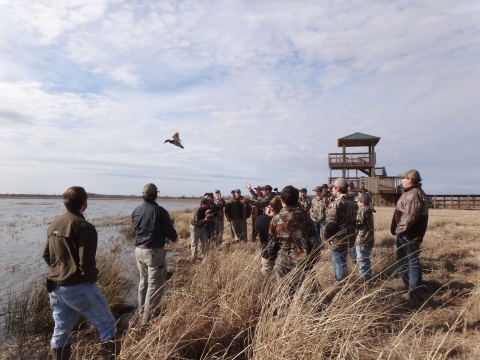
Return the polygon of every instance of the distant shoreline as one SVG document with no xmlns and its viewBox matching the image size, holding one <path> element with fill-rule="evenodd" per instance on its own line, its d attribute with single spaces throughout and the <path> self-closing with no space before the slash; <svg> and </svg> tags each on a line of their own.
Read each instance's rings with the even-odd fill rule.
<svg viewBox="0 0 480 360">
<path fill-rule="evenodd" d="M 0 194 L 0 199 L 60 199 L 63 197 L 60 195 L 12 195 Z M 106 195 L 93 195 L 89 194 L 89 200 L 142 200 L 142 196 L 138 196 Z M 200 197 L 196 198 L 188 197 L 190 198 L 172 197 L 158 197 L 157 202 L 165 201 L 176 202 L 190 202 L 195 201 L 202 198 Z"/>
</svg>

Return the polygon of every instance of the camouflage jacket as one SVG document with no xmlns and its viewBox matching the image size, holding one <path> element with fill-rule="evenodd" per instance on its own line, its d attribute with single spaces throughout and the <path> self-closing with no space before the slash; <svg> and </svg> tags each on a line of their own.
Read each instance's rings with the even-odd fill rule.
<svg viewBox="0 0 480 360">
<path fill-rule="evenodd" d="M 304 209 L 307 213 L 308 214 L 310 213 L 310 209 L 312 205 L 312 200 L 310 197 L 306 196 L 307 197 L 299 197 L 298 202 L 298 206 Z"/>
<path fill-rule="evenodd" d="M 272 192 L 267 195 L 264 197 L 257 195 L 251 188 L 250 193 L 252 194 L 252 198 L 249 202 L 251 206 L 256 206 L 262 210 L 262 213 L 265 207 L 269 206 L 270 202 L 276 195 L 277 194 L 272 193 Z"/>
<path fill-rule="evenodd" d="M 223 198 L 219 199 L 214 198 L 214 203 L 217 207 L 218 217 L 219 219 L 223 218 L 224 214 L 224 209 L 226 204 L 224 199 Z"/>
<path fill-rule="evenodd" d="M 345 194 L 341 194 L 326 208 L 326 217 L 324 229 L 324 237 L 328 246 L 332 250 L 347 250 L 354 246 L 356 234 L 356 215 L 357 217 L 355 202 Z"/>
<path fill-rule="evenodd" d="M 310 215 L 313 221 L 318 222 L 324 222 L 326 217 L 326 209 L 330 202 L 334 200 L 333 195 L 332 197 L 331 193 L 326 193 L 328 194 L 323 194 L 319 197 L 321 198 L 316 197 L 312 199 L 312 202 L 310 210 Z"/>
<path fill-rule="evenodd" d="M 359 208 L 359 207 L 356 201 L 355 200 L 356 196 L 357 198 L 357 194 L 355 193 L 348 193 L 350 194 L 346 194 L 346 195 L 350 200 L 354 202 L 357 212 L 358 212 Z"/>
<path fill-rule="evenodd" d="M 371 248 L 373 248 L 374 244 L 374 220 L 373 213 L 376 212 L 372 206 L 363 206 L 358 209 L 357 213 L 356 226 L 357 232 L 355 244 L 357 246 L 361 246 Z"/>
<path fill-rule="evenodd" d="M 276 266 L 283 268 L 289 271 L 299 264 L 303 264 L 309 266 L 318 260 L 319 255 L 319 251 L 313 251 L 319 249 L 320 244 L 311 220 L 306 212 L 302 209 L 296 206 L 286 206 L 275 216 L 271 219 L 269 230 L 269 242 L 261 256 L 268 260 L 276 261 Z"/>
<path fill-rule="evenodd" d="M 392 235 L 402 236 L 405 240 L 417 243 L 421 243 L 426 232 L 428 223 L 428 208 L 426 195 L 421 188 L 421 184 L 418 184 L 404 190 L 397 203 L 391 226 L 391 231 Z"/>
</svg>

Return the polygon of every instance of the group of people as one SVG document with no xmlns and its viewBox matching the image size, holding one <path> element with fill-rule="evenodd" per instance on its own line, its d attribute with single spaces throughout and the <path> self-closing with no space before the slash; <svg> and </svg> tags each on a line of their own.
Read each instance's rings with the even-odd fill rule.
<svg viewBox="0 0 480 360">
<path fill-rule="evenodd" d="M 264 280 L 273 273 L 278 283 L 294 270 L 296 285 L 300 284 L 306 272 L 318 261 L 321 247 L 326 246 L 330 250 L 336 281 L 341 281 L 347 276 L 347 258 L 351 253 L 359 266 L 359 273 L 366 282 L 372 279 L 370 254 L 374 244 L 374 210 L 369 195 L 355 193 L 353 183 L 338 177 L 331 185 L 324 184 L 314 189 L 315 197 L 309 198 L 306 190 L 287 185 L 279 194 L 269 185 L 252 187 L 248 182 L 245 186 L 252 197 L 243 196 L 240 189 L 232 190 L 230 199 L 226 202 L 218 189 L 214 193 L 205 193 L 194 213 L 191 223 L 191 255 L 196 258 L 200 239 L 203 257 L 208 254 L 209 246 L 221 246 L 226 218 L 235 242 L 247 241 L 247 218 L 252 217 L 251 241 L 261 240 L 261 275 Z M 53 359 L 71 359 L 71 332 L 79 314 L 96 327 L 99 333 L 104 359 L 115 358 L 115 320 L 97 283 L 98 273 L 96 266 L 97 233 L 94 226 L 82 217 L 87 205 L 87 194 L 82 187 L 73 186 L 62 195 L 67 212 L 53 220 L 48 229 L 43 257 L 49 267 L 47 284 L 55 325 L 51 346 Z M 178 237 L 167 211 L 156 203 L 158 188 L 150 182 L 143 189 L 143 202 L 133 210 L 132 221 L 135 228 L 135 254 L 140 277 L 138 292 L 139 315 L 143 326 L 148 325 L 163 295 L 167 272 L 164 246 L 168 241 L 177 242 Z M 407 291 L 404 296 L 409 300 L 418 301 L 424 300 L 422 274 L 418 253 L 428 224 L 428 209 L 426 196 L 421 187 L 421 178 L 418 170 L 410 169 L 398 175 L 402 180 L 403 192 L 396 206 L 391 226 L 392 235 L 396 236 L 396 256 L 399 272 Z"/>
<path fill-rule="evenodd" d="M 279 193 L 273 192 L 270 185 L 252 187 L 249 183 L 245 185 L 252 197 L 243 196 L 240 189 L 232 190 L 230 200 L 225 203 L 219 190 L 215 190 L 215 198 L 211 192 L 205 194 L 200 207 L 196 209 L 191 225 L 191 255 L 196 259 L 198 239 L 202 243 L 202 258 L 209 252 L 209 244 L 220 245 L 222 241 L 225 217 L 228 222 L 234 242 L 247 241 L 247 219 L 251 216 L 252 224 L 251 241 L 255 242 L 258 236 L 262 246 L 261 275 L 267 278 L 273 271 L 278 282 L 288 273 L 297 266 L 307 269 L 318 260 L 320 247 L 327 247 L 330 252 L 336 281 L 342 281 L 347 275 L 347 259 L 349 255 L 358 265 L 359 274 L 365 281 L 370 281 L 373 275 L 370 256 L 374 245 L 374 209 L 370 196 L 356 192 L 354 183 L 343 178 L 337 178 L 331 185 L 324 184 L 314 188 L 315 197 L 309 197 L 305 188 L 298 189 L 292 186 L 287 186 Z M 402 178 L 403 192 L 397 203 L 390 232 L 396 236 L 396 258 L 399 272 L 408 291 L 404 296 L 407 300 L 420 301 L 424 299 L 421 266 L 419 260 L 419 250 L 427 228 L 428 218 L 427 198 L 421 187 L 421 178 L 418 170 L 410 169 L 397 176 Z M 208 232 L 209 225 L 213 230 Z"/>
</svg>

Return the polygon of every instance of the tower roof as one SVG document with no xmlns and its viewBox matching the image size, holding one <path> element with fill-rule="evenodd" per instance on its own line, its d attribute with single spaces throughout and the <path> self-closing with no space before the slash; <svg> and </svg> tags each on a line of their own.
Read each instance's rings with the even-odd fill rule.
<svg viewBox="0 0 480 360">
<path fill-rule="evenodd" d="M 338 139 L 338 147 L 342 147 L 344 145 L 347 147 L 372 146 L 371 145 L 375 146 L 380 140 L 380 137 L 378 137 L 370 135 L 357 132 L 355 133 Z"/>
</svg>

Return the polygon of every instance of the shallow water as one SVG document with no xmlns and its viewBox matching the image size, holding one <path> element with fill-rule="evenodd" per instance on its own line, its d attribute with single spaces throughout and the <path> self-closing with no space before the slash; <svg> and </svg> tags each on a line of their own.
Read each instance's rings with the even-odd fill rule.
<svg viewBox="0 0 480 360">
<path fill-rule="evenodd" d="M 42 257 L 43 249 L 46 242 L 46 232 L 49 224 L 55 217 L 64 213 L 65 209 L 61 199 L 0 199 L 0 285 L 0 307 L 6 300 L 8 293 L 18 291 L 32 280 L 43 276 L 47 270 L 47 266 Z M 121 225 L 109 225 L 122 216 L 129 216 L 135 207 L 140 204 L 142 200 L 89 200 L 87 209 L 84 214 L 87 220 L 95 224 L 98 234 L 99 241 L 98 246 L 99 251 L 109 251 L 113 246 L 117 246 L 119 255 L 135 267 L 134 254 L 134 245 L 126 243 L 120 233 Z M 170 212 L 194 207 L 197 202 L 165 202 L 159 201 L 160 205 Z"/>
</svg>

